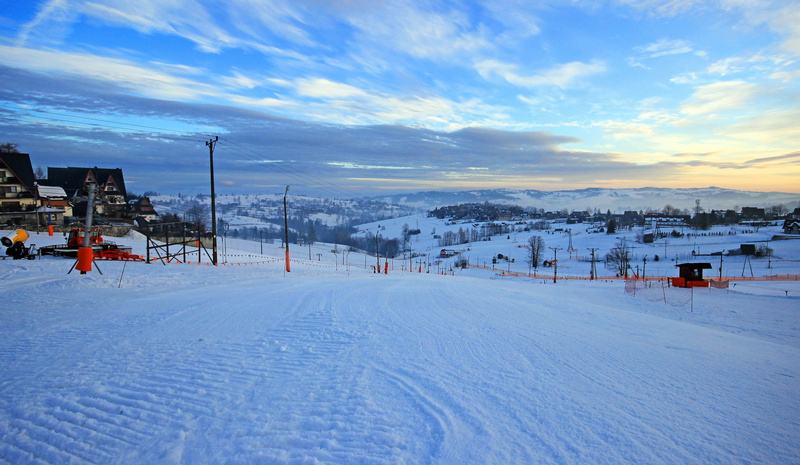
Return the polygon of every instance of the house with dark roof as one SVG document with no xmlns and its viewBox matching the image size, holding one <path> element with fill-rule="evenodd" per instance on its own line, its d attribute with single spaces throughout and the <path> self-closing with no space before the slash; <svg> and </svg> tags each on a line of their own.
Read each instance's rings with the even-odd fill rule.
<svg viewBox="0 0 800 465">
<path fill-rule="evenodd" d="M 131 218 L 136 219 L 141 218 L 148 222 L 156 220 L 158 218 L 158 214 L 155 209 L 150 200 L 149 197 L 142 197 L 142 198 L 131 200 L 129 202 L 129 213 Z"/>
<path fill-rule="evenodd" d="M 75 203 L 75 199 L 84 198 L 88 195 L 89 185 L 93 183 L 97 186 L 97 196 L 95 201 L 96 213 L 114 218 L 121 218 L 126 216 L 127 210 L 127 197 L 123 174 L 121 169 L 70 167 L 64 168 L 48 167 L 47 184 L 62 187 L 75 205 L 75 215 L 85 215 L 85 203 Z M 79 211 L 83 206 L 83 212 Z"/>
<path fill-rule="evenodd" d="M 23 211 L 35 208 L 36 204 L 35 178 L 29 155 L 25 153 L 0 153 L 0 211 Z"/>
<path fill-rule="evenodd" d="M 787 214 L 784 222 L 783 229 L 785 234 L 796 235 L 800 235 L 800 206 L 793 211 L 794 212 Z"/>
</svg>

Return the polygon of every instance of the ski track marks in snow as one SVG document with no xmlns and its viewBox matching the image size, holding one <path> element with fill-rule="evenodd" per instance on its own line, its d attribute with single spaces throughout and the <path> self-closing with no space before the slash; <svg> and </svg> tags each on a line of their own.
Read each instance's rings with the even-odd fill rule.
<svg viewBox="0 0 800 465">
<path fill-rule="evenodd" d="M 664 306 L 627 298 L 619 287 L 554 286 L 436 276 L 367 276 L 304 275 L 301 267 L 285 279 L 256 268 L 239 271 L 181 267 L 133 268 L 121 290 L 114 276 L 63 277 L 64 271 L 46 273 L 47 261 L 4 268 L 0 277 L 6 307 L 0 314 L 0 464 L 203 463 L 434 463 L 796 463 L 800 458 L 797 346 L 781 343 L 780 333 L 765 341 L 714 329 L 712 320 L 699 324 L 657 316 Z M 39 267 L 38 280 L 25 271 Z"/>
</svg>

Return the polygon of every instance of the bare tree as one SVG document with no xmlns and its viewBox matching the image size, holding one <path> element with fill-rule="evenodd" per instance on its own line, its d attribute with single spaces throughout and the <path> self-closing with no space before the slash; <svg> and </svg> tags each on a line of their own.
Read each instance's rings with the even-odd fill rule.
<svg viewBox="0 0 800 465">
<path fill-rule="evenodd" d="M 9 142 L 5 142 L 5 143 L 0 144 L 0 153 L 19 153 L 18 146 L 18 144 Z"/>
<path fill-rule="evenodd" d="M 316 231 L 312 222 L 309 225 L 307 237 L 309 243 L 313 245 L 318 239 Z"/>
<path fill-rule="evenodd" d="M 195 203 L 185 210 L 186 216 L 189 221 L 197 223 L 199 228 L 200 232 L 205 232 L 208 228 L 207 222 L 208 207 L 205 206 L 198 203 Z"/>
<path fill-rule="evenodd" d="M 529 237 L 529 244 L 530 250 L 529 263 L 534 269 L 538 269 L 538 266 L 543 256 L 545 248 L 545 244 L 544 240 L 541 236 L 536 235 Z"/>
<path fill-rule="evenodd" d="M 626 242 L 625 239 L 621 239 L 610 252 L 606 254 L 606 261 L 617 274 L 619 276 L 623 276 L 627 278 L 628 274 L 628 270 L 630 267 L 631 254 Z"/>
</svg>

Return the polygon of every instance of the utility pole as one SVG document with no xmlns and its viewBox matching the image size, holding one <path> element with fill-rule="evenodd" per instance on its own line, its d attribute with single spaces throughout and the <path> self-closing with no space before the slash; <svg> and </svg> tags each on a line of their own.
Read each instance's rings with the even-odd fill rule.
<svg viewBox="0 0 800 465">
<path fill-rule="evenodd" d="M 379 232 L 376 232 L 376 256 L 377 262 L 376 269 L 376 273 L 380 274 L 380 265 L 379 244 Z"/>
<path fill-rule="evenodd" d="M 595 280 L 596 278 L 595 251 L 599 249 L 597 248 L 589 248 L 587 249 L 591 251 L 591 257 L 592 255 L 591 261 L 590 276 L 590 280 Z"/>
<path fill-rule="evenodd" d="M 771 264 L 771 254 L 772 250 L 770 247 L 770 242 L 768 239 L 767 244 L 768 262 L 768 269 L 772 269 Z"/>
<path fill-rule="evenodd" d="M 210 177 L 211 191 L 212 235 L 212 261 L 215 267 L 218 262 L 217 245 L 217 230 L 215 206 L 215 183 L 214 178 L 213 155 L 214 147 L 218 140 L 218 136 L 216 136 L 214 140 L 209 140 L 205 145 L 209 147 L 210 163 Z"/>
<path fill-rule="evenodd" d="M 554 251 L 554 264 L 555 262 L 554 271 L 554 278 L 553 282 L 556 283 L 557 281 L 557 270 L 558 264 L 557 257 L 557 253 L 559 250 L 563 250 L 563 248 L 549 247 L 550 249 Z"/>
<path fill-rule="evenodd" d="M 286 263 L 285 268 L 286 272 L 290 272 L 290 263 L 289 246 L 288 225 L 287 202 L 286 198 L 290 188 L 287 184 L 284 196 L 284 208 L 285 230 L 285 243 L 286 247 L 285 252 L 285 259 Z"/>
<path fill-rule="evenodd" d="M 645 281 L 646 281 L 646 268 L 647 256 L 645 255 L 643 259 L 643 265 L 642 280 Z"/>
</svg>

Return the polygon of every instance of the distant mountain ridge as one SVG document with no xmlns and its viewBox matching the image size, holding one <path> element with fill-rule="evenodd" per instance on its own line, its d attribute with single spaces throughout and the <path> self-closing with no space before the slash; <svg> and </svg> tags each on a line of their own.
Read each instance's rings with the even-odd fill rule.
<svg viewBox="0 0 800 465">
<path fill-rule="evenodd" d="M 452 192 L 444 191 L 430 191 L 384 196 L 370 197 L 372 199 L 414 208 L 425 211 L 442 206 L 476 202 L 485 202 L 541 208 L 548 211 L 565 209 L 572 210 L 594 210 L 621 212 L 628 210 L 660 210 L 666 205 L 682 209 L 694 209 L 697 198 L 705 210 L 739 209 L 743 207 L 767 207 L 784 203 L 789 212 L 800 205 L 800 194 L 777 192 L 756 192 L 712 187 L 702 188 L 657 188 L 653 187 L 613 189 L 603 188 L 589 188 L 573 190 L 551 191 L 499 189 L 485 190 L 473 190 Z"/>
</svg>

